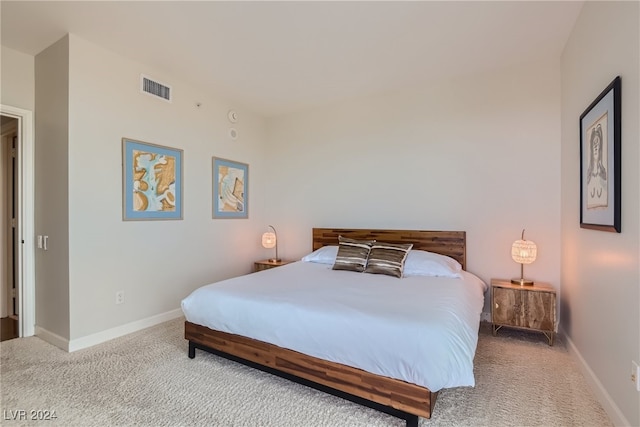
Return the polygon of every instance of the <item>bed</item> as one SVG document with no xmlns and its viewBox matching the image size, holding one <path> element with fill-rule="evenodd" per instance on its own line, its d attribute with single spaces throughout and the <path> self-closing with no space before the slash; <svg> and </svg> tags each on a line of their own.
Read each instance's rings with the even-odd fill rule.
<svg viewBox="0 0 640 427">
<path fill-rule="evenodd" d="M 196 349 L 207 351 L 374 408 L 406 420 L 407 426 L 417 426 L 419 416 L 430 419 L 439 389 L 460 386 L 474 386 L 473 364 L 485 284 L 466 270 L 466 233 L 461 231 L 342 229 L 313 228 L 312 235 L 314 253 L 325 246 L 336 247 L 340 236 L 361 240 L 413 244 L 413 250 L 441 254 L 456 260 L 461 268 L 460 278 L 438 277 L 404 277 L 400 279 L 377 274 L 358 273 L 332 270 L 331 265 L 302 261 L 201 287 L 184 300 L 182 306 L 185 316 L 185 338 L 189 341 L 188 356 L 194 359 Z M 440 324 L 431 313 L 441 311 L 442 301 L 463 299 L 459 312 L 445 313 L 444 323 L 452 324 L 457 332 L 447 333 L 449 326 Z M 445 290 L 428 297 L 416 296 L 430 288 Z M 436 308 L 424 310 L 421 300 L 432 301 Z M 387 337 L 376 342 L 376 336 L 366 336 L 378 333 Z M 393 298 L 383 297 L 394 286 Z"/>
</svg>

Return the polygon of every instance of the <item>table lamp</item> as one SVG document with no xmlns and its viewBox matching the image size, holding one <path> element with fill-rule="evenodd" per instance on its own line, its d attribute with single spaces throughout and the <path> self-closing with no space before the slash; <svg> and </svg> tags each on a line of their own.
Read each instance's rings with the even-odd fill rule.
<svg viewBox="0 0 640 427">
<path fill-rule="evenodd" d="M 282 261 L 278 257 L 277 240 L 277 236 L 275 228 L 273 226 L 269 225 L 270 228 L 273 229 L 273 232 L 265 232 L 262 236 L 262 247 L 269 249 L 275 247 L 275 258 L 270 258 L 268 261 L 273 263 Z"/>
<path fill-rule="evenodd" d="M 537 254 L 537 246 L 533 241 L 525 240 L 524 237 L 524 230 L 523 228 L 521 239 L 514 242 L 512 246 L 511 256 L 514 261 L 521 264 L 521 275 L 519 279 L 511 279 L 511 283 L 523 286 L 533 286 L 533 280 L 525 279 L 523 275 L 523 268 L 524 264 L 530 264 L 535 261 Z"/>
</svg>

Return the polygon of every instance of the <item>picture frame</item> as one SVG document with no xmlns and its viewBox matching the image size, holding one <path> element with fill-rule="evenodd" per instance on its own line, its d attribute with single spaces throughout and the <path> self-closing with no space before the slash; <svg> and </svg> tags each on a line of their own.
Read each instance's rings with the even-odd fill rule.
<svg viewBox="0 0 640 427">
<path fill-rule="evenodd" d="M 183 187 L 183 150 L 149 143 L 128 138 L 122 138 L 123 194 L 123 221 L 140 220 L 183 220 L 183 205 L 182 201 Z"/>
<path fill-rule="evenodd" d="M 580 228 L 621 233 L 621 79 L 618 75 L 598 96 L 581 115 L 579 121 L 580 135 Z"/>
<path fill-rule="evenodd" d="M 249 172 L 249 165 L 244 163 L 217 157 L 212 157 L 213 169 L 212 175 L 213 193 L 213 219 L 232 218 L 248 218 L 248 194 Z"/>
</svg>

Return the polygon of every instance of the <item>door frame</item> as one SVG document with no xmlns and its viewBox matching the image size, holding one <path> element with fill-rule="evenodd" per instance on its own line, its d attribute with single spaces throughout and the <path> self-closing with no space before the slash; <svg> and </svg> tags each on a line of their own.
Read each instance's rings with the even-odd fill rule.
<svg viewBox="0 0 640 427">
<path fill-rule="evenodd" d="M 34 203 L 35 196 L 34 181 L 35 168 L 34 155 L 34 131 L 33 112 L 16 107 L 0 104 L 0 114 L 17 119 L 18 146 L 16 151 L 17 159 L 17 184 L 18 206 L 17 228 L 19 247 L 17 251 L 17 262 L 16 277 L 18 285 L 19 315 L 18 325 L 20 337 L 32 336 L 35 332 L 35 243 L 34 228 L 35 224 Z"/>
</svg>

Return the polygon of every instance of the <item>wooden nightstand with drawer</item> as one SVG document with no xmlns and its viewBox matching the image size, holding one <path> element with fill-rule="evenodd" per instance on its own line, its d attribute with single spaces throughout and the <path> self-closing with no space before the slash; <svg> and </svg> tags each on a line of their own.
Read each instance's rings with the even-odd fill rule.
<svg viewBox="0 0 640 427">
<path fill-rule="evenodd" d="M 491 279 L 491 286 L 492 290 L 491 299 L 492 331 L 494 336 L 501 327 L 509 327 L 542 332 L 547 338 L 551 347 L 555 337 L 556 317 L 556 291 L 550 284 L 536 282 L 533 286 L 524 286 L 517 284 L 512 284 L 510 280 L 498 279 Z"/>
<path fill-rule="evenodd" d="M 262 260 L 254 263 L 254 272 L 256 272 L 273 268 L 282 266 L 290 263 L 294 261 L 287 261 L 283 260 L 277 261 Z"/>
</svg>

